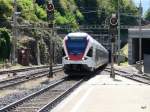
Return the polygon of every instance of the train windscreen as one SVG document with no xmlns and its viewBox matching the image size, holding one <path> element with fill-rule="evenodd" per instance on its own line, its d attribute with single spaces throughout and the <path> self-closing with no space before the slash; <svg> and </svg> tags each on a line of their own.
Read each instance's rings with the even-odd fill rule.
<svg viewBox="0 0 150 112">
<path fill-rule="evenodd" d="M 68 41 L 67 39 L 66 43 L 68 54 L 77 55 L 83 54 L 85 51 L 87 45 L 87 41 L 88 42 L 86 37 L 68 37 Z"/>
</svg>

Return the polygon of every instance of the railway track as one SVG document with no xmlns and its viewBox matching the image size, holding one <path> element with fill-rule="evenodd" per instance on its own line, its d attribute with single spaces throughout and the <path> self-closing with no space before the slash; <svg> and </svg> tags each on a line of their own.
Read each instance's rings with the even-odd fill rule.
<svg viewBox="0 0 150 112">
<path fill-rule="evenodd" d="M 8 69 L 6 70 L 0 71 L 0 75 L 11 73 L 13 73 L 13 74 L 17 72 L 22 72 L 32 70 L 39 69 L 48 68 L 48 66 L 39 66 L 37 67 L 29 67 L 17 69 L 13 69 L 12 71 L 12 69 Z"/>
<path fill-rule="evenodd" d="M 20 76 L 12 77 L 12 78 L 0 81 L 0 89 L 4 89 L 4 88 L 16 85 L 20 83 L 23 83 L 28 81 L 31 80 L 42 77 L 46 76 L 49 72 L 49 69 L 45 69 L 43 70 L 34 72 L 30 74 L 25 74 Z M 53 68 L 53 72 L 57 72 L 63 69 L 60 68 L 62 67 L 57 67 L 59 68 Z"/>
<path fill-rule="evenodd" d="M 135 74 L 131 74 L 131 73 L 119 70 L 115 70 L 115 74 L 118 75 L 122 76 L 129 79 L 142 83 L 150 85 L 150 77 L 146 75 Z M 106 68 L 105 71 L 110 72 L 111 71 L 110 68 Z"/>
<path fill-rule="evenodd" d="M 61 79 L 52 84 L 51 84 L 44 88 L 23 98 L 2 108 L 1 107 L 0 112 L 10 112 L 8 111 L 15 112 L 47 112 L 51 109 L 58 103 L 66 96 L 82 83 L 84 80 L 85 79 L 75 80 L 71 80 L 67 78 L 62 78 L 64 79 Z"/>
<path fill-rule="evenodd" d="M 49 68 L 49 66 L 45 65 L 43 66 L 29 67 L 17 69 L 12 69 L 14 70 L 10 69 L 0 71 L 0 75 L 6 74 L 10 73 L 15 74 L 19 72 L 21 72 L 33 70 L 40 69 Z M 53 67 L 61 67 L 63 65 L 59 64 L 55 66 Z"/>
</svg>

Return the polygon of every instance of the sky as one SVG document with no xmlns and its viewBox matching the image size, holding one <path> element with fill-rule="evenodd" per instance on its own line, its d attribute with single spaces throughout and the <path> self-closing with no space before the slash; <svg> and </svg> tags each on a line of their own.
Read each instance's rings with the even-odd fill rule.
<svg viewBox="0 0 150 112">
<path fill-rule="evenodd" d="M 149 7 L 150 9 L 150 0 L 141 0 L 143 8 L 143 13 L 144 15 L 146 11 Z M 137 6 L 139 6 L 140 0 L 133 0 Z"/>
</svg>

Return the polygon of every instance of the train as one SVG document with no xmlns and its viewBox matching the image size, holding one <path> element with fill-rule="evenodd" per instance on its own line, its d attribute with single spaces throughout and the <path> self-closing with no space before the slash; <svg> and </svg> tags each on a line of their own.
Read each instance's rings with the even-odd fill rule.
<svg viewBox="0 0 150 112">
<path fill-rule="evenodd" d="M 91 36 L 88 34 L 84 32 L 74 32 L 66 35 L 63 40 L 63 53 L 62 62 L 63 68 L 65 73 L 70 75 L 75 72 L 79 72 L 84 71 L 92 72 L 99 68 L 99 67 L 107 64 L 109 60 L 109 54 L 106 48 L 103 46 Z"/>
</svg>

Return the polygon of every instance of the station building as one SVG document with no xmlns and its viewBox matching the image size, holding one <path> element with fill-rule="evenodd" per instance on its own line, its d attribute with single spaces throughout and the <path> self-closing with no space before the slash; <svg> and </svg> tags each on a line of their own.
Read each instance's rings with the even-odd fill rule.
<svg viewBox="0 0 150 112">
<path fill-rule="evenodd" d="M 129 29 L 128 32 L 128 57 L 129 64 L 135 64 L 138 60 L 139 62 L 139 39 L 141 38 L 142 43 L 141 47 L 142 51 L 142 58 L 144 65 L 144 72 L 146 73 L 150 73 L 150 29 L 147 28 L 147 29 L 142 28 L 141 33 L 140 35 L 139 30 L 140 29 Z"/>
</svg>

